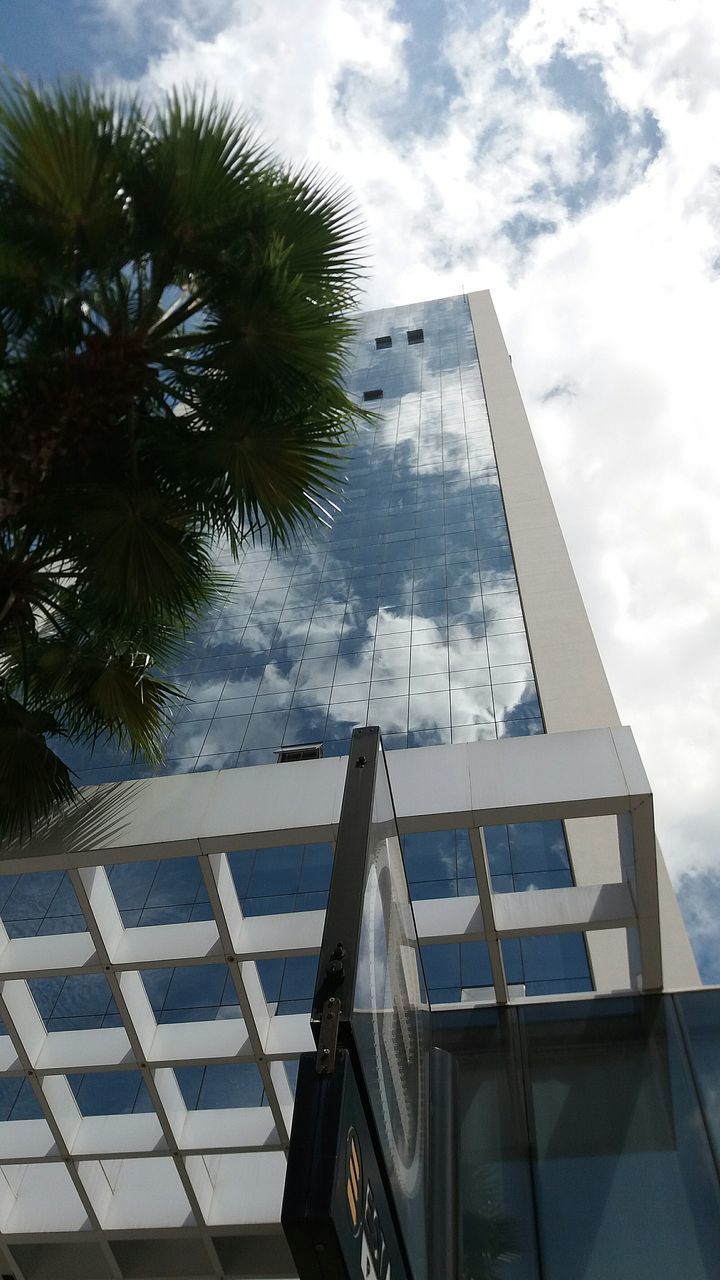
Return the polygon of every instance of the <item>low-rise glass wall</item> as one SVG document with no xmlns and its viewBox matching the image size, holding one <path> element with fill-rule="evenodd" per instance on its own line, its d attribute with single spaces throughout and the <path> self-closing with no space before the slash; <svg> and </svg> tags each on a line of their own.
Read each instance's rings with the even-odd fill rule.
<svg viewBox="0 0 720 1280">
<path fill-rule="evenodd" d="M 460 1222 L 464 1280 L 707 1280 L 720 1276 L 720 990 L 710 989 L 676 995 L 617 997 L 454 1012 L 435 1017 L 436 1042 L 457 1059 L 459 1086 L 458 1126 Z"/>
</svg>

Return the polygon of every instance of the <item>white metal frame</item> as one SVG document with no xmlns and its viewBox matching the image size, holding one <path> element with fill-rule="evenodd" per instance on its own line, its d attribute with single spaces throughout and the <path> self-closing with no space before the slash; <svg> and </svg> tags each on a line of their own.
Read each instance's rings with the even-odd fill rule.
<svg viewBox="0 0 720 1280">
<path fill-rule="evenodd" d="M 177 1237 L 200 1252 L 186 1274 L 226 1275 L 217 1241 L 230 1237 L 237 1254 L 232 1275 L 290 1275 L 260 1237 L 277 1231 L 293 1099 L 284 1062 L 313 1047 L 308 1015 L 277 1015 L 265 1000 L 256 962 L 265 957 L 317 954 L 325 915 L 322 911 L 243 918 L 227 858 L 228 850 L 335 839 L 347 760 L 341 758 L 163 778 L 86 789 L 80 804 L 25 845 L 0 850 L 0 867 L 7 873 L 65 869 L 72 881 L 87 927 L 82 933 L 10 940 L 0 925 L 0 1012 L 9 1036 L 0 1038 L 0 1071 L 30 1080 L 44 1119 L 0 1123 L 0 1249 L 12 1274 L 32 1280 L 54 1266 L 71 1277 L 73 1265 L 51 1253 L 65 1241 L 96 1250 L 82 1274 L 116 1277 L 157 1273 L 132 1252 Z M 663 986 L 652 797 L 630 730 L 608 729 L 392 752 L 388 758 L 399 825 L 402 833 L 468 827 L 479 889 L 477 896 L 418 902 L 415 914 L 423 943 L 487 940 L 497 1003 L 510 999 L 500 945 L 502 938 L 603 929 L 638 929 L 640 968 L 635 983 L 648 991 Z M 616 882 L 538 892 L 493 895 L 482 829 L 489 824 L 617 814 L 623 827 Z M 114 862 L 196 855 L 212 908 L 212 919 L 190 924 L 124 928 L 105 868 Z M 227 1021 L 157 1025 L 139 969 L 220 963 L 229 969 L 242 1016 Z M 118 1028 L 47 1032 L 26 983 L 34 976 L 105 973 L 123 1024 Z M 187 1111 L 174 1073 L 177 1065 L 255 1061 L 260 1071 L 269 1106 L 217 1111 Z M 67 1072 L 140 1070 L 155 1110 L 150 1114 L 82 1117 L 66 1078 Z M 43 1241 L 50 1253 L 30 1265 Z"/>
</svg>

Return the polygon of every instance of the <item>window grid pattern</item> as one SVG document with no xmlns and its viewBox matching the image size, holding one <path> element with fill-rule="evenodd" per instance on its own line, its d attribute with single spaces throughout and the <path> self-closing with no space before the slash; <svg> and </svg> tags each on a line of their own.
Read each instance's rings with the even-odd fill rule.
<svg viewBox="0 0 720 1280">
<path fill-rule="evenodd" d="M 376 425 L 360 431 L 347 456 L 345 493 L 332 529 L 320 531 L 311 544 L 272 556 L 261 548 L 247 553 L 226 604 L 207 615 L 173 676 L 189 696 L 168 739 L 166 765 L 154 771 L 97 749 L 91 760 L 73 760 L 81 781 L 96 783 L 151 774 L 223 769 L 273 763 L 282 747 L 321 742 L 324 755 L 346 755 L 354 726 L 379 723 L 387 750 L 544 732 L 511 552 L 470 314 L 463 297 L 367 314 L 362 320 L 347 383 L 358 402 L 371 389 L 383 389 L 383 400 L 375 403 Z M 127 898 L 120 904 L 126 925 L 169 922 L 170 893 L 177 923 L 207 918 L 210 909 L 204 894 L 186 902 L 179 867 L 140 904 Z M 557 857 L 546 864 L 515 862 L 492 842 L 494 890 L 559 887 L 572 882 L 562 828 L 557 824 Z M 273 891 L 283 903 L 244 905 L 247 911 L 316 909 L 325 906 L 321 888 L 304 883 L 302 889 Z M 416 891 L 430 897 L 476 891 L 472 877 L 458 873 L 450 886 L 438 847 L 436 872 Z M 508 961 L 518 983 L 534 978 L 523 948 L 511 947 Z M 443 990 L 460 992 L 456 969 L 449 966 Z M 576 982 L 591 983 L 587 958 Z M 378 336 L 393 343 L 378 350 Z"/>
<path fill-rule="evenodd" d="M 242 911 L 246 918 L 326 909 L 332 864 L 332 846 L 325 842 L 229 852 L 228 864 Z M 196 856 L 110 865 L 107 879 L 124 926 L 131 929 L 212 920 L 212 908 Z M 570 886 L 573 881 L 561 822 L 536 822 L 484 829 L 493 891 L 501 893 Z M 242 1016 L 226 966 L 209 964 L 199 968 L 144 970 L 141 976 L 158 1024 L 226 1019 Z M 406 834 L 402 846 L 413 901 L 478 894 L 478 887 L 467 830 Z M 57 934 L 59 922 L 69 921 L 68 932 L 82 931 L 86 925 L 69 877 L 65 873 L 47 872 L 0 878 L 13 884 L 0 910 L 9 937 Z M 548 982 L 554 992 L 591 989 L 583 939 L 541 939 L 504 941 L 503 953 L 509 981 L 530 995 L 544 994 Z M 103 975 L 33 979 L 29 987 L 48 1031 L 120 1027 L 121 1018 Z M 486 943 L 477 943 L 463 956 L 461 944 L 433 948 L 427 955 L 429 992 L 434 1003 L 450 1003 L 493 988 Z M 266 1000 L 280 1013 L 307 1013 L 310 1009 L 317 965 L 313 956 L 260 960 L 258 970 Z M 58 909 L 67 912 L 72 903 L 76 914 L 56 915 Z M 44 919 L 36 914 L 45 906 Z"/>
<path fill-rule="evenodd" d="M 297 1054 L 310 1046 L 308 1020 L 294 1043 L 270 1053 L 271 1010 L 264 996 L 254 957 L 237 958 L 232 941 L 242 914 L 225 854 L 202 856 L 7 877 L 6 906 L 32 908 L 33 934 L 0 938 L 4 948 L 24 948 L 19 966 L 5 958 L 0 997 L 4 1034 L 1 1039 L 0 1119 L 18 1136 L 12 1141 L 0 1125 L 0 1183 L 6 1193 L 0 1204 L 4 1233 L 11 1236 L 14 1205 L 33 1215 L 31 1186 L 41 1176 L 62 1211 L 62 1230 L 96 1235 L 112 1275 L 120 1274 L 105 1234 L 118 1220 L 132 1228 L 139 1213 L 131 1188 L 149 1176 L 148 1194 L 159 1206 L 149 1214 L 155 1226 L 194 1227 L 209 1257 L 208 1274 L 220 1273 L 210 1228 L 228 1223 L 254 1225 L 256 1212 L 242 1188 L 220 1216 L 211 1192 L 241 1155 L 257 1154 L 273 1187 L 259 1221 L 275 1221 L 280 1167 L 288 1140 Z M 181 924 L 182 938 L 171 924 L 124 925 L 119 902 L 144 895 L 147 904 L 164 895 L 164 883 L 183 882 L 188 903 L 202 896 L 211 918 Z M 60 891 L 70 896 L 83 924 L 62 935 L 54 929 L 53 905 Z M 138 940 L 148 962 L 124 966 L 118 961 L 129 938 Z M 189 1043 L 183 1023 L 204 1021 L 203 1034 Z M 45 1206 L 38 1231 L 53 1231 L 53 1208 Z M 50 941 L 37 914 L 43 905 L 54 932 Z M 217 1112 L 221 1127 L 207 1119 Z M 134 906 L 131 912 L 160 909 Z M 157 963 L 165 953 L 171 965 Z M 26 880 L 24 897 L 16 890 Z"/>
<path fill-rule="evenodd" d="M 278 1221 L 298 1055 L 313 1048 L 306 1003 L 311 992 L 325 917 L 321 908 L 264 913 L 243 908 L 277 906 L 277 890 L 318 892 L 327 873 L 327 842 L 337 820 L 323 788 L 316 786 L 297 832 L 313 832 L 314 842 L 285 845 L 272 857 L 265 848 L 223 847 L 211 822 L 178 867 L 178 835 L 168 814 L 157 827 L 157 806 L 168 785 L 158 780 L 147 814 L 153 814 L 152 857 L 142 857 L 143 824 L 125 829 L 133 863 L 113 863 L 111 850 L 98 844 L 97 866 L 42 845 L 9 866 L 21 876 L 6 899 L 37 910 L 42 897 L 48 916 L 64 884 L 53 877 L 63 868 L 85 928 L 10 938 L 0 929 L 0 1251 L 42 1233 L 77 1233 L 101 1246 L 109 1263 L 115 1234 L 149 1227 L 194 1234 L 212 1259 L 218 1230 L 271 1230 Z M 416 896 L 417 920 L 434 1003 L 494 1004 L 522 974 L 497 971 L 497 952 L 508 945 L 536 949 L 533 962 L 547 993 L 577 981 L 576 947 L 585 929 L 625 927 L 642 930 L 624 884 L 556 890 L 559 895 L 498 892 L 486 900 L 494 875 L 540 875 L 559 858 L 556 823 L 512 824 L 512 806 L 500 805 L 509 827 L 480 829 L 458 821 L 468 811 L 472 783 L 480 811 L 488 805 L 483 789 L 477 790 L 476 768 L 467 757 L 459 791 L 447 775 L 439 794 L 454 802 L 446 811 L 450 824 L 432 835 L 405 835 L 405 854 Z M 293 831 L 288 821 L 302 769 L 341 779 L 330 761 L 289 766 L 298 770 L 294 784 L 286 768 L 264 775 L 278 781 L 252 815 L 252 829 L 267 834 Z M 209 906 L 210 918 L 125 925 L 122 912 Z M 619 778 L 602 802 L 611 812 L 629 812 L 629 785 Z M 653 850 L 646 809 L 633 818 L 637 854 Z M 427 897 L 423 889 L 441 864 L 450 888 L 445 897 Z M 184 902 L 159 903 L 168 884 L 182 882 Z M 221 801 L 222 823 L 237 820 L 248 800 L 235 792 L 236 820 Z M 569 817 L 586 803 L 584 793 L 551 804 L 566 806 Z M 530 802 L 526 788 L 516 792 L 522 812 Z M 46 871 L 24 871 L 35 854 Z M 472 866 L 477 893 L 463 892 Z M 26 897 L 15 894 L 19 883 L 28 878 Z M 402 822 L 413 824 L 405 801 Z"/>
<path fill-rule="evenodd" d="M 85 784 L 155 773 L 178 773 L 274 762 L 282 746 L 322 742 L 325 755 L 346 754 L 354 726 L 379 723 L 388 749 L 543 732 L 543 728 L 513 564 L 469 310 L 463 298 L 370 313 L 362 318 L 347 384 L 359 402 L 368 389 L 383 389 L 383 399 L 375 404 L 376 425 L 359 431 L 347 453 L 345 490 L 331 530 L 320 527 L 310 543 L 273 555 L 261 548 L 247 552 L 225 604 L 208 614 L 172 675 L 191 700 L 178 711 L 161 770 L 144 769 L 113 750 L 73 751 L 70 761 Z M 377 350 L 377 334 L 394 337 L 392 348 Z M 424 342 L 408 345 L 406 333 L 422 329 Z"/>
<path fill-rule="evenodd" d="M 183 923 L 207 924 L 220 936 L 207 887 L 207 858 L 189 857 L 111 865 L 94 871 L 107 887 L 109 910 L 135 938 L 147 929 L 150 949 L 168 925 Z M 319 843 L 237 851 L 221 856 L 230 878 L 225 892 L 244 918 L 269 917 L 274 922 L 286 914 L 324 911 L 332 865 L 332 845 Z M 201 962 L 167 966 L 156 964 L 135 969 L 157 1025 L 243 1019 L 241 1001 L 231 965 L 204 954 Z M 108 977 L 103 972 L 78 972 L 69 974 L 28 977 L 28 989 L 43 1032 L 104 1030 L 123 1027 L 123 1014 Z M 478 894 L 478 888 L 467 830 L 409 834 L 402 838 L 412 898 L 415 902 Z M 467 997 L 467 988 L 493 988 L 486 943 L 460 941 L 424 948 L 429 990 L 434 1003 L 455 1002 Z M 256 960 L 260 986 L 271 1013 L 308 1012 L 315 983 L 317 955 L 291 955 Z M 544 822 L 485 829 L 488 850 L 511 843 L 523 850 L 523 866 L 563 860 L 563 844 L 558 842 L 557 823 Z M 503 943 L 512 958 L 514 945 L 547 943 L 539 977 L 566 991 L 577 990 L 578 967 L 566 959 L 574 949 L 560 946 L 561 934 L 544 939 L 513 940 Z M 46 880 L 50 882 L 44 896 L 52 905 L 51 889 L 60 876 L 72 892 L 79 873 L 27 873 L 19 878 L 28 882 L 27 899 L 39 900 Z M 163 882 L 184 887 L 175 896 L 186 903 L 124 908 L 127 901 L 153 903 Z M 511 962 L 513 984 L 526 981 L 524 967 L 517 959 Z M 189 905 L 203 895 L 203 917 L 188 920 Z M 12 929 L 12 895 L 9 908 L 0 914 L 8 939 Z M 87 914 L 77 903 L 84 933 L 88 933 Z M 39 945 L 46 934 L 41 920 L 35 934 Z M 567 869 L 556 873 L 565 885 L 572 882 Z M 56 935 L 53 915 L 46 915 L 51 937 Z M 504 871 L 491 879 L 503 882 L 508 874 Z M 537 994 L 529 983 L 526 994 Z M 501 882 L 499 892 L 510 891 Z"/>
</svg>

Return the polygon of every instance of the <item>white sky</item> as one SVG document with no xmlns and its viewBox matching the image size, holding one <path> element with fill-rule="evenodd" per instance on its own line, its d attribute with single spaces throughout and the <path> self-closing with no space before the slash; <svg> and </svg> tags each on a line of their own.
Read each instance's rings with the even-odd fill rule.
<svg viewBox="0 0 720 1280">
<path fill-rule="evenodd" d="M 148 28 L 148 6 L 137 0 L 93 0 L 108 21 L 106 35 L 145 56 L 144 90 L 203 81 L 248 108 L 282 155 L 324 166 L 352 187 L 369 229 L 373 263 L 367 306 L 391 305 L 490 286 L 622 719 L 635 730 L 656 795 L 659 833 L 674 880 L 682 878 L 697 937 L 708 947 L 720 898 L 717 851 L 720 748 L 720 466 L 716 398 L 720 255 L 720 3 L 702 0 L 403 0 L 159 0 Z"/>
</svg>

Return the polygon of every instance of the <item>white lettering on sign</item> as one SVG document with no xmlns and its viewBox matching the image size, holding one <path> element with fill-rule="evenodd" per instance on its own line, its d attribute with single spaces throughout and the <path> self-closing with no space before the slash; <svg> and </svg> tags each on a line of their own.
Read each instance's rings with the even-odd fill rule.
<svg viewBox="0 0 720 1280">
<path fill-rule="evenodd" d="M 364 1280 L 391 1280 L 391 1266 L 387 1248 L 376 1207 L 372 1189 L 368 1181 L 366 1189 L 362 1239 L 361 1274 Z"/>
<path fill-rule="evenodd" d="M 361 1275 L 364 1280 L 379 1280 L 378 1274 L 375 1268 L 365 1233 L 363 1232 L 362 1242 L 361 1265 Z"/>
</svg>

